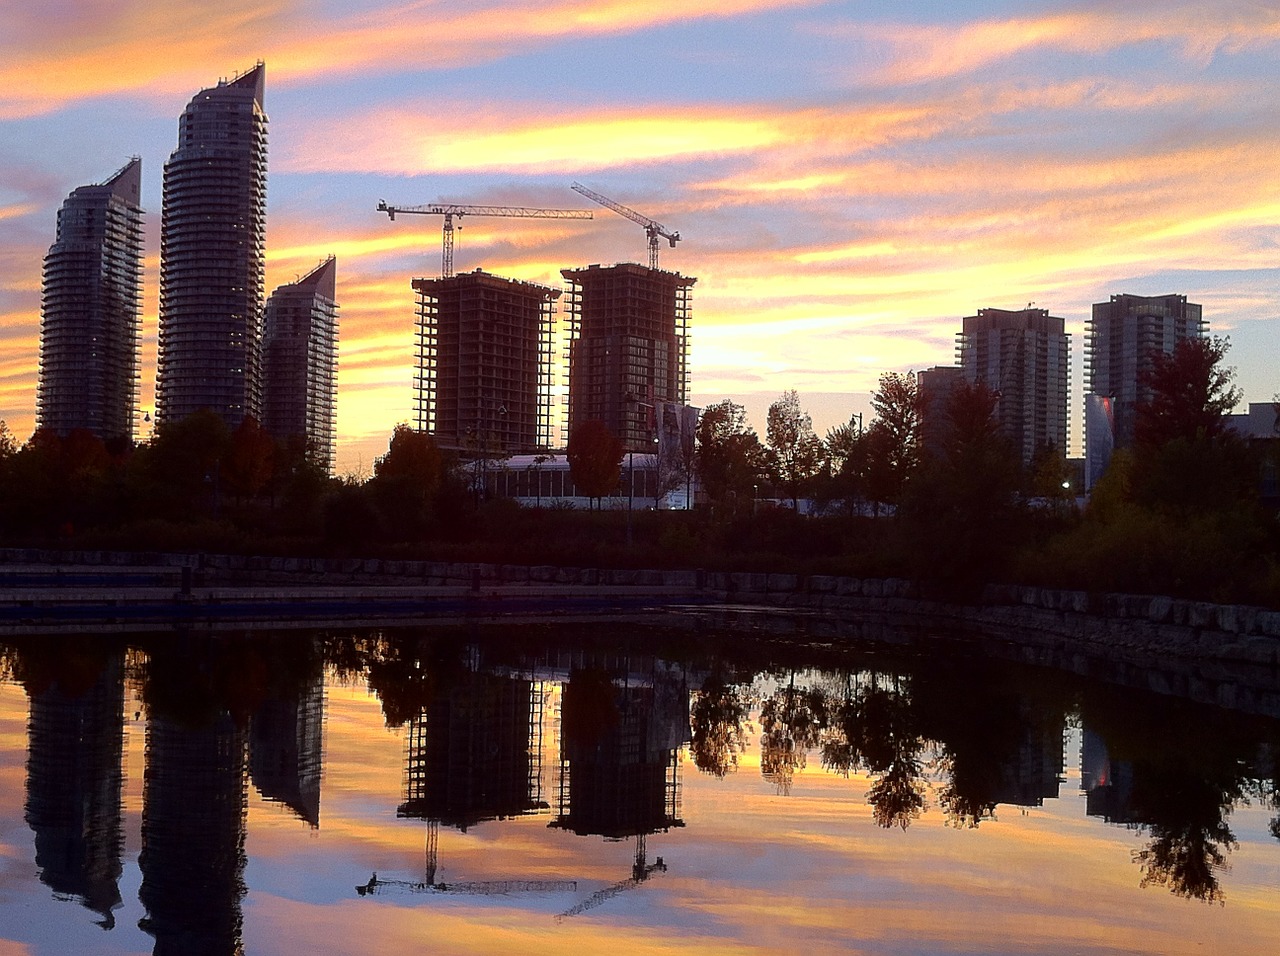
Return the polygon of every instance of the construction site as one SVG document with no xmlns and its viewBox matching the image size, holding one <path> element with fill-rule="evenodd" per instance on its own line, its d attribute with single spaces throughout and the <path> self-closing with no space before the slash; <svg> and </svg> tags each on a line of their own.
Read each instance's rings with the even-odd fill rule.
<svg viewBox="0 0 1280 956">
<path fill-rule="evenodd" d="M 415 419 L 418 430 L 432 434 L 443 448 L 482 455 L 546 449 L 552 445 L 552 366 L 555 300 L 562 294 L 557 289 L 494 276 L 478 270 L 458 276 L 412 280 L 417 299 L 415 395 Z"/>
<path fill-rule="evenodd" d="M 658 434 L 656 412 L 659 403 L 687 404 L 689 388 L 688 340 L 691 288 L 697 279 L 629 262 L 607 267 L 593 265 L 583 269 L 564 269 L 561 273 L 570 286 L 566 298 L 567 334 L 568 398 L 565 422 L 567 435 L 581 422 L 597 419 L 604 422 L 629 451 L 654 452 Z"/>
<path fill-rule="evenodd" d="M 578 422 L 601 419 L 630 452 L 654 452 L 658 437 L 657 410 L 662 403 L 687 404 L 690 386 L 689 337 L 691 290 L 697 279 L 658 268 L 660 239 L 674 248 L 680 236 L 660 223 L 575 183 L 572 189 L 644 227 L 648 243 L 648 266 L 634 263 L 560 270 L 568 285 L 565 326 L 560 335 L 563 377 L 556 376 L 556 305 L 562 290 L 475 270 L 457 276 L 454 272 L 454 222 L 466 216 L 517 218 L 591 219 L 591 210 L 449 204 L 394 206 L 382 201 L 377 208 L 393 219 L 402 214 L 443 216 L 440 277 L 411 279 L 415 300 L 414 420 L 417 430 L 432 435 L 440 446 L 473 460 L 561 449 Z M 566 383 L 565 389 L 556 415 L 556 390 Z"/>
</svg>

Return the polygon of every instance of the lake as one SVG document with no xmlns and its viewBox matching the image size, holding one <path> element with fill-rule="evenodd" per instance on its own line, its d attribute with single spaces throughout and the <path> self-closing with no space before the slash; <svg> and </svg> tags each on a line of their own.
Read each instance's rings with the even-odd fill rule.
<svg viewBox="0 0 1280 956">
<path fill-rule="evenodd" d="M 0 637 L 0 954 L 272 954 L 779 953 L 1256 953 L 1280 951 L 1280 815 L 1274 693 L 1249 695 L 1251 714 L 1154 692 L 1097 667 L 1086 675 L 1026 663 L 1016 647 L 907 631 L 887 644 L 777 634 L 770 620 L 694 614 L 637 620 L 487 623 L 349 630 L 40 635 Z"/>
</svg>

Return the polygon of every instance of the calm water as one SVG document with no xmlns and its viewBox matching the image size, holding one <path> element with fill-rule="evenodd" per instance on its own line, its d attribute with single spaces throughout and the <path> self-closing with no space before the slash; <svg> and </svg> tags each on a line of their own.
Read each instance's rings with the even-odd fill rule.
<svg viewBox="0 0 1280 956">
<path fill-rule="evenodd" d="M 0 956 L 15 954 L 626 953 L 1259 953 L 1280 951 L 1280 861 L 1276 721 L 988 657 L 974 648 L 946 644 L 797 648 L 736 627 L 659 628 L 600 622 L 582 625 L 444 628 L 373 632 L 0 638 Z"/>
</svg>

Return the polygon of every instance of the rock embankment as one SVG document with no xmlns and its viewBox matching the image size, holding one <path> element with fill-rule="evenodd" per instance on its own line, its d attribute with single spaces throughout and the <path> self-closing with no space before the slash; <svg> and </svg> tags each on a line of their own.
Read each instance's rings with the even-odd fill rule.
<svg viewBox="0 0 1280 956">
<path fill-rule="evenodd" d="M 1067 642 L 1082 648 L 1190 658 L 1229 659 L 1280 667 L 1280 610 L 1190 601 L 1155 595 L 1134 595 L 1012 586 L 989 586 L 975 603 L 958 604 L 929 599 L 911 580 L 691 570 L 609 569 L 385 559 L 282 557 L 0 549 L 0 605 L 83 598 L 111 592 L 117 604 L 144 597 L 149 602 L 226 601 L 231 598 L 287 601 L 296 606 L 311 598 L 332 603 L 344 593 L 374 611 L 380 599 L 390 602 L 528 597 L 588 602 L 605 596 L 642 598 L 654 604 L 687 602 L 760 605 L 874 619 L 909 616 L 924 626 L 979 631 L 1024 643 Z"/>
</svg>

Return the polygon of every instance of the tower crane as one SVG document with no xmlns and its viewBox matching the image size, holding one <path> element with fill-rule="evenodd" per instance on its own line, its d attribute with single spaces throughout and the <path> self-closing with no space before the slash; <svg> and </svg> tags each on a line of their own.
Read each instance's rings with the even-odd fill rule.
<svg viewBox="0 0 1280 956">
<path fill-rule="evenodd" d="M 675 248 L 677 242 L 681 238 L 678 232 L 672 232 L 660 223 L 604 196 L 575 181 L 570 188 L 601 205 L 645 227 L 649 248 L 649 268 L 658 269 L 659 237 L 667 239 L 671 248 Z"/>
<path fill-rule="evenodd" d="M 593 213 L 589 210 L 557 209 L 441 203 L 411 206 L 394 206 L 381 199 L 377 207 L 378 211 L 387 213 L 393 222 L 398 214 L 440 215 L 444 217 L 442 240 L 442 258 L 441 277 L 446 278 L 453 276 L 454 220 L 468 215 L 474 216 L 518 218 L 593 219 Z"/>
</svg>

